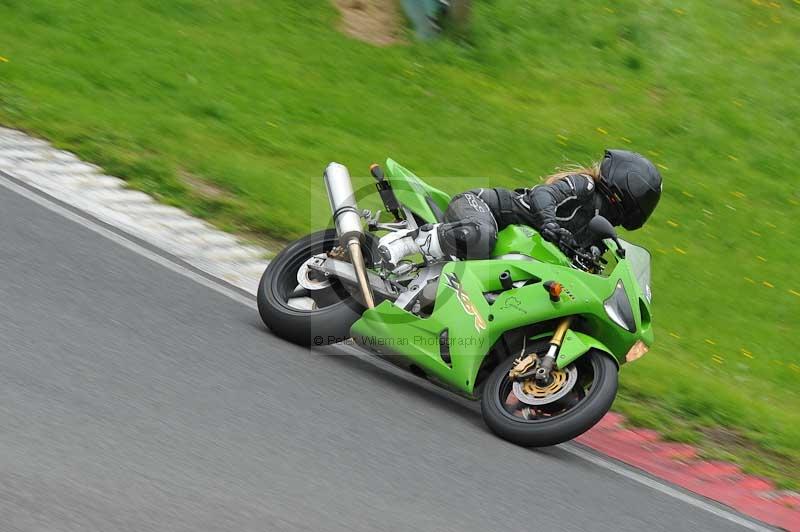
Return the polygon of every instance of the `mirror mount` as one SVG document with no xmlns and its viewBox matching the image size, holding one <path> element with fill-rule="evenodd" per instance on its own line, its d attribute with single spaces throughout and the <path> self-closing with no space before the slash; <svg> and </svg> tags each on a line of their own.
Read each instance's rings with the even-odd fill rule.
<svg viewBox="0 0 800 532">
<path fill-rule="evenodd" d="M 611 239 L 616 244 L 617 248 L 616 254 L 621 258 L 625 258 L 625 251 L 620 242 L 616 230 L 609 220 L 602 216 L 597 215 L 591 219 L 588 226 L 591 233 L 593 233 L 598 239 Z"/>
</svg>

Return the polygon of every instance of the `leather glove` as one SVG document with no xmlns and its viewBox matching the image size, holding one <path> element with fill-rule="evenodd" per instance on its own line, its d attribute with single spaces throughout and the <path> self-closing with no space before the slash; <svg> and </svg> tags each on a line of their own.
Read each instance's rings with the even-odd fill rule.
<svg viewBox="0 0 800 532">
<path fill-rule="evenodd" d="M 563 245 L 567 246 L 571 248 L 576 248 L 577 244 L 574 237 L 570 231 L 561 227 L 556 222 L 550 222 L 543 225 L 540 231 L 540 233 L 544 239 L 560 246 Z"/>
</svg>

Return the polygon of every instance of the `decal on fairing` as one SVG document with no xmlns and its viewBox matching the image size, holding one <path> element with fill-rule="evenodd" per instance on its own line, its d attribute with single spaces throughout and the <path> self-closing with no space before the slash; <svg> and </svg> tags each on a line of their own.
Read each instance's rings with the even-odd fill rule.
<svg viewBox="0 0 800 532">
<path fill-rule="evenodd" d="M 453 273 L 449 273 L 446 275 L 447 281 L 447 286 L 454 290 L 462 307 L 467 314 L 474 317 L 474 325 L 477 331 L 485 330 L 487 326 L 486 322 L 479 312 L 468 294 L 464 291 L 461 283 L 457 276 Z"/>
</svg>

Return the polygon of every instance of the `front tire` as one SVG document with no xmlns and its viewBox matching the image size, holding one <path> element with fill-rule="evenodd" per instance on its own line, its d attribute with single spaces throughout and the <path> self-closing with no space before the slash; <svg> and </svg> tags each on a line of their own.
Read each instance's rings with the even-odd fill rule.
<svg viewBox="0 0 800 532">
<path fill-rule="evenodd" d="M 341 284 L 333 280 L 330 286 L 321 291 L 312 309 L 301 309 L 290 304 L 290 295 L 297 287 L 298 270 L 313 256 L 329 251 L 339 244 L 335 229 L 327 229 L 310 234 L 290 244 L 270 262 L 260 281 L 257 294 L 258 309 L 263 322 L 276 335 L 298 345 L 326 345 L 344 340 L 349 336 L 350 327 L 361 315 L 365 309 Z M 367 233 L 364 257 L 369 268 L 375 255 L 376 239 Z"/>
<path fill-rule="evenodd" d="M 533 406 L 518 399 L 514 392 L 508 373 L 515 363 L 512 357 L 498 365 L 486 381 L 481 399 L 481 409 L 485 423 L 495 434 L 513 443 L 528 447 L 539 447 L 556 445 L 575 438 L 595 425 L 609 410 L 615 398 L 618 385 L 618 367 L 609 355 L 597 350 L 592 350 L 574 363 L 578 375 L 574 391 L 550 405 Z"/>
</svg>

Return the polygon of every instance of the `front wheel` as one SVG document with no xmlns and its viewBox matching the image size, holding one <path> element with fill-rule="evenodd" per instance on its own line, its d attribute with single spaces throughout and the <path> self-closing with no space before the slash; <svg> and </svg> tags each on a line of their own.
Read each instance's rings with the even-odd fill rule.
<svg viewBox="0 0 800 532">
<path fill-rule="evenodd" d="M 507 376 L 514 363 L 513 357 L 498 365 L 486 381 L 481 400 L 482 415 L 487 426 L 500 437 L 516 444 L 528 447 L 538 447 L 555 445 L 572 439 L 585 432 L 598 422 L 609 410 L 615 398 L 618 384 L 618 367 L 608 354 L 593 350 L 563 369 L 553 369 L 552 382 L 546 386 L 539 385 L 532 379 L 515 383 Z"/>
</svg>

